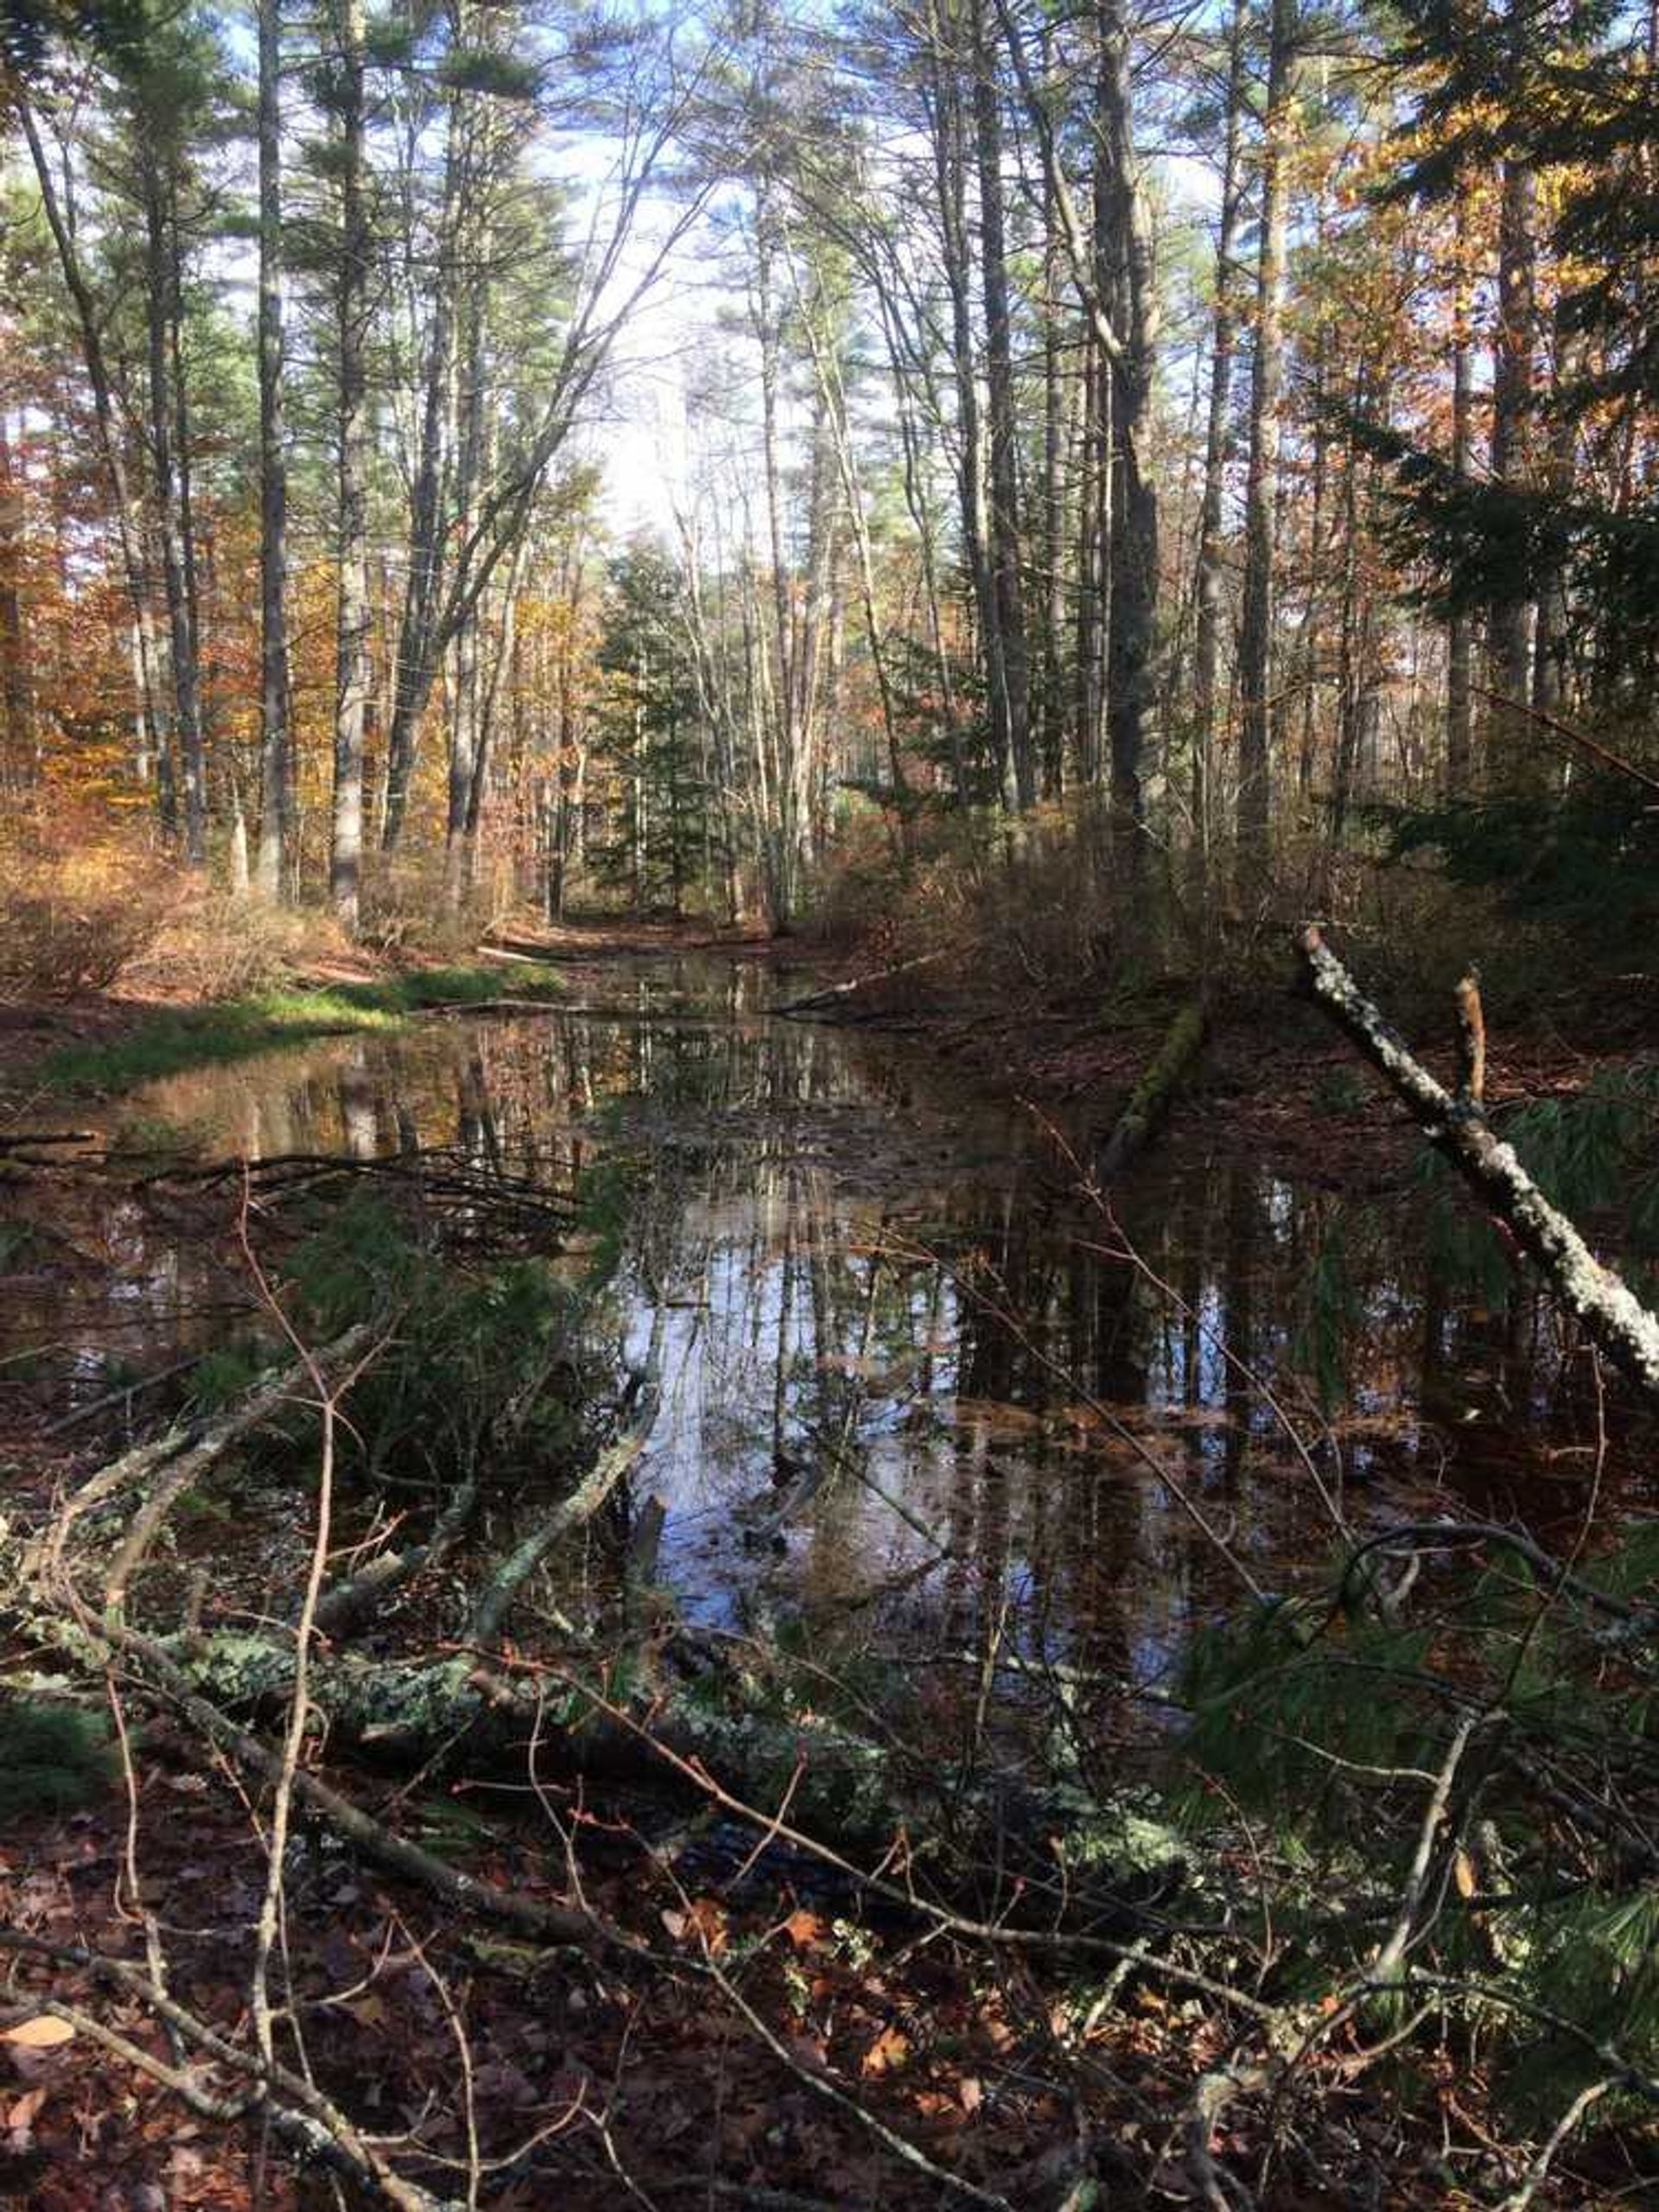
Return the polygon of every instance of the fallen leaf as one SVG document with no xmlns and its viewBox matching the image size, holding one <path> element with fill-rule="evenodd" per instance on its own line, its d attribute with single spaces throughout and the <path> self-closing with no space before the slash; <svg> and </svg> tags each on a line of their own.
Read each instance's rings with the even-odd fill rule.
<svg viewBox="0 0 1659 2212">
<path fill-rule="evenodd" d="M 29 2090 L 14 2101 L 6 2110 L 4 2119 L 6 2126 L 14 2133 L 28 2133 L 51 2092 L 46 2086 L 41 2086 Z"/>
<path fill-rule="evenodd" d="M 0 2039 L 21 2048 L 36 2050 L 55 2047 L 73 2039 L 75 2031 L 72 2024 L 52 2015 L 39 2015 L 22 2021 L 11 2027 L 0 2031 Z"/>
<path fill-rule="evenodd" d="M 866 2051 L 861 2063 L 861 2073 L 867 2077 L 879 2075 L 900 2067 L 909 2054 L 911 2047 L 908 2038 L 897 2028 L 890 2026 L 881 2031 Z"/>
<path fill-rule="evenodd" d="M 796 1948 L 804 1949 L 823 1940 L 826 1932 L 824 1922 L 817 1915 L 804 1908 L 798 1908 L 782 1923 L 782 1930 Z"/>
</svg>

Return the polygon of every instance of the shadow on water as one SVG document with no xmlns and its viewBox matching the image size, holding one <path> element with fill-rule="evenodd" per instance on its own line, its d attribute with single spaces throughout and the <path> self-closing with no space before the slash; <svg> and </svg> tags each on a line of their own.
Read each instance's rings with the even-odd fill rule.
<svg viewBox="0 0 1659 2212">
<path fill-rule="evenodd" d="M 1089 1198 L 1049 1136 L 1018 1111 L 967 1099 L 924 1048 L 767 1017 L 779 979 L 757 968 L 679 962 L 636 969 L 591 1001 L 532 1019 L 465 1020 L 311 1046 L 155 1084 L 129 1110 L 191 1130 L 210 1154 L 381 1156 L 435 1145 L 563 1190 L 603 1160 L 634 1163 L 620 1256 L 596 1322 L 637 1363 L 658 1323 L 663 1397 L 630 1497 L 634 1528 L 662 1522 L 648 1552 L 609 1521 L 542 1594 L 591 1616 L 620 1602 L 627 1559 L 691 1620 L 811 1641 L 821 1634 L 887 1657 L 1069 1666 L 1082 1678 L 1153 1681 L 1166 1670 L 1193 1619 L 1238 1590 L 1211 1530 L 1266 1589 L 1329 1556 L 1335 1510 L 1354 1526 L 1446 1507 L 1570 1516 L 1586 1464 L 1581 1397 L 1549 1307 L 1512 1274 L 1456 1193 L 1423 1182 L 1376 1200 L 1292 1184 L 1219 1148 L 1166 1151 L 1106 1207 Z M 117 1297 L 96 1313 L 48 1258 L 14 1280 L 3 1354 L 67 1361 L 59 1377 L 90 1396 L 118 1358 L 137 1369 L 222 1336 L 247 1296 L 230 1263 L 159 1226 L 154 1211 L 117 1183 L 81 1226 L 113 1270 Z"/>
</svg>

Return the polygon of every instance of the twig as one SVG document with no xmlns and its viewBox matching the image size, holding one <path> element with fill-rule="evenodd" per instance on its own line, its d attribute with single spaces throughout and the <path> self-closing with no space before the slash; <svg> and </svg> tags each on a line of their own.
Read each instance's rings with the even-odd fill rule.
<svg viewBox="0 0 1659 2212">
<path fill-rule="evenodd" d="M 1615 2076 L 1605 2076 L 1586 2086 L 1573 2099 L 1533 2160 L 1520 2186 L 1503 2200 L 1497 2212 L 1525 2212 L 1547 2179 L 1554 2158 L 1590 2107 L 1618 2083 Z"/>
</svg>

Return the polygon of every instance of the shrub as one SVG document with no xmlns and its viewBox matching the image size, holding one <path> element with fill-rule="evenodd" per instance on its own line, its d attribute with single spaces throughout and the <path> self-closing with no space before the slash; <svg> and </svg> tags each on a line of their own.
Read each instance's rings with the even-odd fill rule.
<svg viewBox="0 0 1659 2212">
<path fill-rule="evenodd" d="M 205 883 L 177 899 L 150 942 L 124 970 L 130 981 L 160 986 L 171 996 L 210 1002 L 249 996 L 273 988 L 296 969 L 349 950 L 331 918 L 276 909 Z"/>
<path fill-rule="evenodd" d="M 73 812 L 22 820 L 0 831 L 0 875 L 5 882 L 3 929 L 0 931 L 0 1004 L 64 1001 L 111 986 L 156 940 L 177 898 L 177 886 L 163 866 L 137 838 L 112 835 L 105 826 L 93 830 Z"/>
</svg>

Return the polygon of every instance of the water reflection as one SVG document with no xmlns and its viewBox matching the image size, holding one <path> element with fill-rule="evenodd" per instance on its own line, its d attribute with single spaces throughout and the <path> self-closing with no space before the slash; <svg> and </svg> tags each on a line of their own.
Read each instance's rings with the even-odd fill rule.
<svg viewBox="0 0 1659 2212">
<path fill-rule="evenodd" d="M 766 1017 L 776 978 L 749 969 L 641 969 L 582 1008 L 530 1019 L 436 1023 L 392 1038 L 357 1037 L 154 1085 L 136 1109 L 195 1129 L 211 1153 L 374 1156 L 454 1147 L 475 1167 L 569 1188 L 601 1158 L 639 1164 L 621 1259 L 601 1322 L 636 1362 L 659 1324 L 664 1395 L 631 1503 L 665 1509 L 650 1570 L 691 1619 L 783 1633 L 794 1623 L 875 1654 L 928 1654 L 972 1671 L 990 1658 L 1053 1662 L 1114 1680 L 1161 1673 L 1198 1612 L 1236 1590 L 1202 1522 L 1221 1531 L 1261 1585 L 1274 1587 L 1332 1543 L 1331 1500 L 1353 1522 L 1462 1490 L 1483 1511 L 1511 1510 L 1525 1486 L 1580 1469 L 1567 1372 L 1551 1310 L 1474 1243 L 1459 1198 L 1424 1188 L 1373 1202 L 1292 1184 L 1222 1152 L 1166 1154 L 1105 1210 L 1081 1198 L 1040 1133 L 1015 1111 L 962 1103 L 915 1047 Z M 245 1289 L 227 1257 L 118 1184 L 84 1205 L 80 1231 L 113 1268 L 118 1295 L 98 1317 L 69 1278 L 15 1281 L 4 1321 L 6 1355 L 59 1344 L 92 1389 L 112 1336 L 154 1363 L 220 1332 Z M 580 1577 L 543 1594 L 592 1611 L 617 1602 L 626 1546 L 599 1531 Z"/>
</svg>

